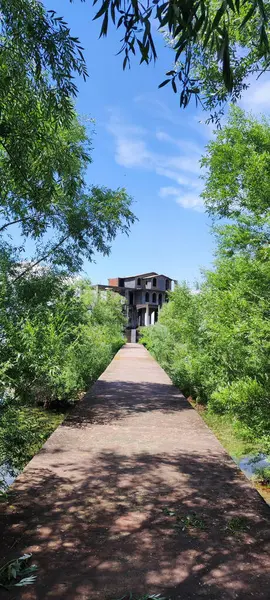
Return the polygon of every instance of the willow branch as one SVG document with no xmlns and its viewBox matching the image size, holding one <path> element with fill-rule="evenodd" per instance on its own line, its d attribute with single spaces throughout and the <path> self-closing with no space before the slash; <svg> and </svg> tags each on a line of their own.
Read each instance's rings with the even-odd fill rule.
<svg viewBox="0 0 270 600">
<path fill-rule="evenodd" d="M 33 263 L 18 275 L 11 281 L 14 283 L 25 276 L 28 272 L 32 271 L 35 267 L 45 260 L 56 250 L 69 238 L 69 234 L 65 236 L 62 239 L 44 255 L 39 259 Z"/>
</svg>

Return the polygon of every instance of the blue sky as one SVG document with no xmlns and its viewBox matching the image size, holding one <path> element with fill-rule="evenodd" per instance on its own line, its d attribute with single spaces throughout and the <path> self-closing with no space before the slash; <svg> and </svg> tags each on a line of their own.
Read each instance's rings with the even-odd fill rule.
<svg viewBox="0 0 270 600">
<path fill-rule="evenodd" d="M 194 105 L 184 110 L 179 108 L 179 99 L 168 86 L 159 90 L 158 86 L 172 65 L 173 55 L 171 50 L 165 47 L 161 36 L 157 36 L 158 60 L 156 65 L 139 65 L 135 58 L 131 70 L 122 71 L 122 56 L 115 56 L 119 49 L 120 34 L 111 28 L 108 38 L 98 40 L 100 23 L 92 20 L 93 13 L 89 2 L 82 3 L 78 0 L 71 3 L 67 0 L 46 0 L 46 8 L 52 8 L 69 23 L 72 35 L 78 36 L 83 46 L 89 74 L 88 82 L 78 81 L 79 91 L 77 101 L 78 113 L 95 119 L 95 134 L 93 138 L 93 162 L 88 171 L 88 183 L 99 184 L 114 188 L 125 187 L 134 200 L 133 210 L 139 221 L 132 227 L 129 237 L 119 235 L 113 244 L 110 257 L 96 256 L 96 264 L 85 263 L 85 271 L 94 283 L 105 283 L 108 277 L 123 276 L 152 270 L 164 273 L 178 280 L 187 280 L 192 284 L 200 275 L 200 267 L 210 267 L 213 258 L 213 241 L 210 231 L 211 224 L 205 212 L 199 195 L 202 188 L 199 165 L 200 157 L 212 134 L 211 128 L 200 121 L 205 118 Z M 267 80 L 249 92 L 244 102 L 247 108 L 263 107 L 270 90 L 270 84 Z"/>
</svg>

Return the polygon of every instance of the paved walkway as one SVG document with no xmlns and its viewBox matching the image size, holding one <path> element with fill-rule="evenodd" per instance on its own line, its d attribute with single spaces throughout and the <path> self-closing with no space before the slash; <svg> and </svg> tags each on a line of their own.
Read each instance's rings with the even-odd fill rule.
<svg viewBox="0 0 270 600">
<path fill-rule="evenodd" d="M 18 597 L 29 600 L 114 600 L 132 591 L 136 594 L 160 593 L 167 598 L 187 600 L 204 598 L 208 600 L 270 600 L 270 585 L 269 520 L 269 508 L 229 457 L 199 416 L 171 383 L 168 377 L 142 346 L 129 344 L 120 351 L 90 392 L 64 423 L 58 428 L 16 481 L 12 505 L 2 517 L 4 543 L 1 549 L 1 562 L 30 549 L 39 566 L 37 584 L 11 593 L 1 592 L 10 600 Z"/>
</svg>

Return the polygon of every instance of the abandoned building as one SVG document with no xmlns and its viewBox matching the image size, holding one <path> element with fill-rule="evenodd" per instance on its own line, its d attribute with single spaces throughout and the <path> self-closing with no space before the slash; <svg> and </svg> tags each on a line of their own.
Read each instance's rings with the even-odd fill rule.
<svg viewBox="0 0 270 600">
<path fill-rule="evenodd" d="M 128 329 L 135 329 L 140 326 L 147 326 L 155 323 L 158 319 L 158 314 L 159 310 L 168 297 L 167 292 L 171 290 L 174 280 L 165 275 L 152 272 L 122 278 L 120 277 L 108 279 L 108 285 L 97 285 L 98 290 L 111 290 L 117 292 L 126 298 L 126 302 L 128 322 Z"/>
</svg>

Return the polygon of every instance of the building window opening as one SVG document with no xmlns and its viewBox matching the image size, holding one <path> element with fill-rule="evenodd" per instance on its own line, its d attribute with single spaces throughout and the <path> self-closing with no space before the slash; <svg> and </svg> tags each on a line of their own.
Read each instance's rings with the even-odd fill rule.
<svg viewBox="0 0 270 600">
<path fill-rule="evenodd" d="M 152 302 L 155 303 L 156 303 L 156 293 L 153 293 L 152 298 Z"/>
<path fill-rule="evenodd" d="M 149 294 L 150 293 L 146 292 L 145 297 L 145 302 L 148 303 L 149 301 Z"/>
<path fill-rule="evenodd" d="M 166 290 L 169 290 L 169 281 L 167 278 L 165 284 Z"/>
<path fill-rule="evenodd" d="M 162 306 L 162 294 L 160 293 L 158 298 L 159 306 Z"/>
<path fill-rule="evenodd" d="M 141 278 L 138 278 L 137 281 L 137 285 L 140 286 L 141 286 Z"/>
<path fill-rule="evenodd" d="M 157 282 L 156 278 L 153 278 L 153 287 L 156 287 L 157 283 Z"/>
</svg>

